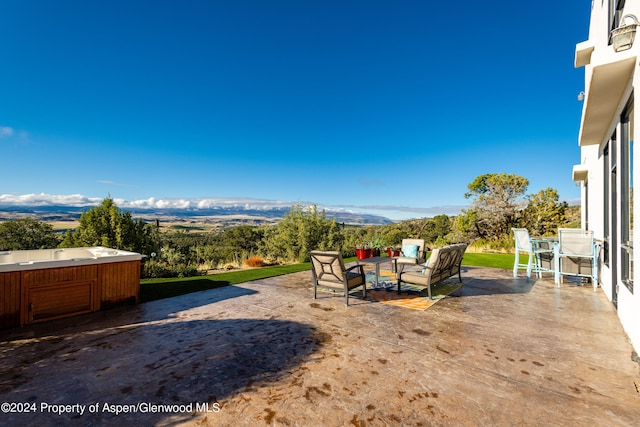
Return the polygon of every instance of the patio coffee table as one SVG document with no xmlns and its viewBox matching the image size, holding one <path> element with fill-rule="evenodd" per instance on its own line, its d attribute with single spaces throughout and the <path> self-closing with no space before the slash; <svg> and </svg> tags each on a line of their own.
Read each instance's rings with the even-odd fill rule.
<svg viewBox="0 0 640 427">
<path fill-rule="evenodd" d="M 357 260 L 357 264 L 363 263 L 368 264 L 375 264 L 375 284 L 377 289 L 379 286 L 380 264 L 387 262 L 392 262 L 396 257 L 372 257 L 370 258 L 366 258 Z"/>
</svg>

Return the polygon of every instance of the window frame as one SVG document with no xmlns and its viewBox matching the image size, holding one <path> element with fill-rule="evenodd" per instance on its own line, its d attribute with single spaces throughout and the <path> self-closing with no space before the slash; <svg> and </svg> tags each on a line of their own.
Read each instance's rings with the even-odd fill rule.
<svg viewBox="0 0 640 427">
<path fill-rule="evenodd" d="M 634 141 L 631 132 L 631 122 L 634 111 L 633 94 L 632 94 L 620 117 L 621 142 L 620 147 L 620 193 L 621 233 L 620 251 L 621 269 L 621 281 L 633 295 L 634 289 L 633 273 L 634 269 L 633 260 L 633 180 L 633 159 Z"/>
</svg>

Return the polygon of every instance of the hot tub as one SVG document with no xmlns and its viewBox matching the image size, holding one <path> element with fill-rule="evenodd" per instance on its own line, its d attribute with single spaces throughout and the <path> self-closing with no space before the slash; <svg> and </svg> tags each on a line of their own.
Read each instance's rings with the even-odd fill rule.
<svg viewBox="0 0 640 427">
<path fill-rule="evenodd" d="M 0 328 L 11 327 L 76 315 L 108 308 L 123 303 L 135 303 L 139 301 L 141 255 L 137 253 L 101 247 L 14 251 L 0 252 Z"/>
</svg>

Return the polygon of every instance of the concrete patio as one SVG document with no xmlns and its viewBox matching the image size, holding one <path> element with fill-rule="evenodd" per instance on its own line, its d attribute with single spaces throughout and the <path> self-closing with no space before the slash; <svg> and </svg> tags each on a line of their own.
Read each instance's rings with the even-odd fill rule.
<svg viewBox="0 0 640 427">
<path fill-rule="evenodd" d="M 640 367 L 613 307 L 601 290 L 568 284 L 556 289 L 552 279 L 526 281 L 523 277 L 513 279 L 509 271 L 481 268 L 463 268 L 463 287 L 424 312 L 353 298 L 347 308 L 341 296 L 324 294 L 313 301 L 310 271 L 11 330 L 0 331 L 0 402 L 5 402 L 0 419 L 2 425 L 242 425 L 355 426 L 404 425 L 507 426 L 518 425 L 623 426 L 640 425 Z"/>
</svg>

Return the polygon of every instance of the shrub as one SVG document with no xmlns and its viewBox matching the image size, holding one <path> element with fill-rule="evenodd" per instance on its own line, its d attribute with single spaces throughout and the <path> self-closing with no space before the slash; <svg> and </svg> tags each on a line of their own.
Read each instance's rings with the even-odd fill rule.
<svg viewBox="0 0 640 427">
<path fill-rule="evenodd" d="M 255 256 L 246 259 L 243 264 L 247 267 L 263 267 L 266 265 L 264 261 L 261 257 Z"/>
<path fill-rule="evenodd" d="M 170 269 L 165 265 L 158 262 L 152 259 L 148 259 L 143 263 L 142 274 L 142 278 L 167 278 L 172 277 Z"/>
<path fill-rule="evenodd" d="M 197 268 L 193 266 L 180 264 L 173 266 L 153 260 L 147 260 L 143 265 L 142 278 L 155 278 L 190 277 L 199 275 Z"/>
<path fill-rule="evenodd" d="M 195 266 L 187 265 L 178 265 L 172 268 L 176 278 L 177 277 L 182 278 L 186 277 L 190 277 L 199 275 L 199 273 L 196 267 Z"/>
<path fill-rule="evenodd" d="M 515 243 L 512 235 L 506 235 L 499 239 L 493 240 L 478 239 L 471 244 L 467 250 L 468 252 L 477 251 L 487 251 L 508 252 L 513 251 Z"/>
<path fill-rule="evenodd" d="M 46 223 L 28 218 L 21 218 L 23 219 L 12 220 L 0 223 L 0 250 L 29 250 L 54 248 L 58 246 L 59 241 L 51 225 Z"/>
</svg>

